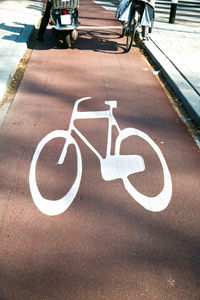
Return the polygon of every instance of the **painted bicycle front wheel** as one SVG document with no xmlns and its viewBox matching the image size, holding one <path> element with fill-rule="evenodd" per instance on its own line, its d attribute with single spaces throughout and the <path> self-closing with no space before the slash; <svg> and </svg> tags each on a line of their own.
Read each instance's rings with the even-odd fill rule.
<svg viewBox="0 0 200 300">
<path fill-rule="evenodd" d="M 160 149 L 152 139 L 146 134 L 142 131 L 132 128 L 126 128 L 120 132 L 116 140 L 115 153 L 118 156 L 122 147 L 122 142 L 129 137 L 130 138 L 135 136 L 139 138 L 144 142 L 148 144 L 149 149 L 151 149 L 153 155 L 160 161 L 160 165 L 162 170 L 163 183 L 163 187 L 161 191 L 156 194 L 158 195 L 152 196 L 148 196 L 140 192 L 134 187 L 134 183 L 130 181 L 129 177 L 123 176 L 122 178 L 125 188 L 128 192 L 134 199 L 136 201 L 146 209 L 154 212 L 158 212 L 164 210 L 168 205 L 171 199 L 172 195 L 172 182 L 170 173 L 167 164 L 163 155 Z M 131 153 L 134 154 L 136 153 Z"/>
</svg>

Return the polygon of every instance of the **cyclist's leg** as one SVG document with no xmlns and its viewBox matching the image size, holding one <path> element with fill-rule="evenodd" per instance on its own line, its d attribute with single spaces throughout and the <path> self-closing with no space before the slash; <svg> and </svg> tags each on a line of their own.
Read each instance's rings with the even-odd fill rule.
<svg viewBox="0 0 200 300">
<path fill-rule="evenodd" d="M 142 26 L 142 36 L 143 40 L 148 40 L 149 28 L 148 26 Z"/>
<path fill-rule="evenodd" d="M 142 36 L 143 40 L 148 40 L 148 35 L 152 26 L 153 21 L 154 17 L 154 8 L 147 3 L 144 3 L 144 4 L 141 9 L 141 18 L 142 32 Z"/>
</svg>

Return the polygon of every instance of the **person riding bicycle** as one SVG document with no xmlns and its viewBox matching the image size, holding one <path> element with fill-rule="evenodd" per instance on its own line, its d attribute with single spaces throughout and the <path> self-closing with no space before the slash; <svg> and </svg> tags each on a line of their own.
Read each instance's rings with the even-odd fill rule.
<svg viewBox="0 0 200 300">
<path fill-rule="evenodd" d="M 155 0 L 141 0 L 141 3 L 142 1 L 144 5 L 142 6 L 141 13 L 141 18 L 142 34 L 143 40 L 148 40 L 148 38 L 149 28 L 152 27 L 154 16 L 154 14 Z M 134 0 L 122 0 L 119 5 L 116 12 L 116 18 L 122 22 L 128 22 L 130 18 L 130 15 L 132 3 L 134 3 Z"/>
<path fill-rule="evenodd" d="M 47 3 L 45 9 L 43 13 L 43 15 L 40 26 L 37 37 L 37 40 L 42 41 L 43 41 L 43 36 L 44 34 L 49 21 L 50 16 L 50 12 L 52 5 L 52 0 L 47 0 Z"/>
</svg>

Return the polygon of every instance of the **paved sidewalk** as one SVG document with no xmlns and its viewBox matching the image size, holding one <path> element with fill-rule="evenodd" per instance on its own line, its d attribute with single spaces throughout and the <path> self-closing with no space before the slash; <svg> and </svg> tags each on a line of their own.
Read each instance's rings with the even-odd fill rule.
<svg viewBox="0 0 200 300">
<path fill-rule="evenodd" d="M 27 48 L 27 43 L 32 32 L 32 31 L 38 23 L 40 19 L 43 6 L 41 0 L 25 1 L 9 1 L 11 0 L 4 1 L 0 0 L 0 66 L 0 106 L 2 103 L 3 97 L 10 82 L 17 68 L 17 67 Z"/>
<path fill-rule="evenodd" d="M 193 120 L 195 120 L 198 125 L 200 125 L 200 23 L 170 24 L 165 21 L 155 21 L 153 29 L 149 41 L 144 43 L 144 46 L 149 54 L 155 61 L 169 83 L 180 98 Z"/>
</svg>

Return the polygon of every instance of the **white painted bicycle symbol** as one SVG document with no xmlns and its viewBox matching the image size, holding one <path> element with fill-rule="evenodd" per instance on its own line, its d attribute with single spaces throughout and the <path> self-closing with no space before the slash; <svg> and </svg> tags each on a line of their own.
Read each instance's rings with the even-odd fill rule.
<svg viewBox="0 0 200 300">
<path fill-rule="evenodd" d="M 29 180 L 31 194 L 35 204 L 41 212 L 47 215 L 57 215 L 63 213 L 70 206 L 76 195 L 80 185 L 82 173 L 82 159 L 79 147 L 76 141 L 72 136 L 72 131 L 74 131 L 80 138 L 96 155 L 100 159 L 101 173 L 102 177 L 105 181 L 109 181 L 121 178 L 128 193 L 141 205 L 146 209 L 155 212 L 164 210 L 168 205 L 171 199 L 172 193 L 172 183 L 170 173 L 163 155 L 160 149 L 148 135 L 141 131 L 134 128 L 128 128 L 121 130 L 118 125 L 113 113 L 113 108 L 117 108 L 117 101 L 104 101 L 109 107 L 109 109 L 104 111 L 88 111 L 82 112 L 78 111 L 78 105 L 83 101 L 90 99 L 92 97 L 86 97 L 80 99 L 75 102 L 68 130 L 56 130 L 46 135 L 39 143 L 33 156 L 30 169 Z M 61 199 L 55 200 L 49 200 L 43 197 L 39 191 L 36 179 L 36 168 L 39 156 L 42 150 L 49 141 L 61 137 L 66 140 L 58 162 L 58 164 L 63 164 L 66 156 L 69 145 L 74 145 L 76 150 L 77 160 L 77 172 L 75 180 L 70 189 Z M 122 141 L 131 136 L 138 136 L 147 142 L 153 149 L 159 158 L 162 168 L 164 180 L 164 185 L 162 191 L 157 195 L 153 197 L 146 196 L 135 189 L 134 187 L 128 178 L 128 176 L 135 173 L 145 171 L 145 165 L 142 157 L 138 155 L 120 155 L 120 149 Z M 74 126 L 74 121 L 78 119 L 95 119 L 98 118 L 108 118 L 108 132 L 106 158 L 103 158 L 98 152 L 88 141 L 80 131 Z M 114 155 L 111 155 L 112 132 L 112 126 L 116 126 L 118 133 L 115 145 L 115 151 Z"/>
</svg>

